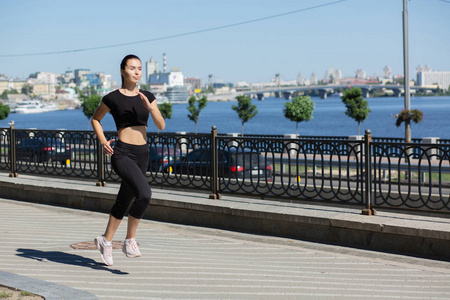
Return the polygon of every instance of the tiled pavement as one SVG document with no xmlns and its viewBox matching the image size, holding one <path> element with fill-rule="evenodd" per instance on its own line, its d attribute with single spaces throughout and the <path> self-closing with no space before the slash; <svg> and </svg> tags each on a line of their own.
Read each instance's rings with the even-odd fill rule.
<svg viewBox="0 0 450 300">
<path fill-rule="evenodd" d="M 91 243 L 94 237 L 102 233 L 107 222 L 107 214 L 4 199 L 0 199 L 1 220 L 0 225 L 0 284 L 12 285 L 44 296 L 48 299 L 285 299 L 358 299 L 366 298 L 389 299 L 450 299 L 450 262 L 441 261 L 306 242 L 290 239 L 246 234 L 221 230 L 142 220 L 137 237 L 143 256 L 135 259 L 126 258 L 119 249 L 113 251 L 114 265 L 108 268 L 102 264 L 97 250 L 74 249 L 69 245 L 82 242 Z M 125 222 L 119 229 L 114 240 L 121 241 L 125 234 Z"/>
</svg>

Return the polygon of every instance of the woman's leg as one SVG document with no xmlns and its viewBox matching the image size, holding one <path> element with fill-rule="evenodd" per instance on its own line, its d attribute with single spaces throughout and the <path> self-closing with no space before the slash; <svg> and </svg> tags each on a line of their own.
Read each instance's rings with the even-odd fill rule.
<svg viewBox="0 0 450 300">
<path fill-rule="evenodd" d="M 128 216 L 128 222 L 126 239 L 131 239 L 135 238 L 138 225 L 139 225 L 140 219 L 135 218 L 131 216 Z"/>
<path fill-rule="evenodd" d="M 127 239 L 134 238 L 136 233 L 139 222 L 150 201 L 151 195 L 151 190 L 146 175 L 148 164 L 148 150 L 147 146 L 130 147 L 129 145 L 125 145 L 128 149 L 125 151 L 121 150 L 116 152 L 112 160 L 112 165 L 114 170 L 121 178 L 122 182 L 120 190 L 117 197 L 117 200 L 111 211 L 111 215 L 116 219 L 122 219 L 133 198 L 136 198 L 131 206 L 128 215 L 128 220 Z M 113 226 L 117 222 L 113 222 L 110 227 L 111 231 L 118 228 Z"/>
<path fill-rule="evenodd" d="M 109 216 L 109 220 L 104 234 L 104 237 L 106 241 L 111 242 L 114 236 L 114 235 L 118 228 L 122 220 L 116 218 L 110 214 Z"/>
<path fill-rule="evenodd" d="M 148 161 L 148 153 L 144 153 L 136 156 L 141 156 L 141 160 L 137 159 L 140 158 L 132 159 L 126 156 L 115 160 L 113 167 L 117 174 L 121 177 L 122 183 L 121 190 L 118 195 L 118 199 L 112 210 L 113 217 L 120 219 L 119 213 L 115 211 L 115 208 L 121 208 L 120 213 L 124 214 L 131 200 L 134 196 L 135 200 L 130 207 L 128 215 L 137 219 L 141 219 L 150 201 L 152 192 L 145 173 L 146 161 Z M 140 162 L 144 159 L 144 163 Z"/>
</svg>

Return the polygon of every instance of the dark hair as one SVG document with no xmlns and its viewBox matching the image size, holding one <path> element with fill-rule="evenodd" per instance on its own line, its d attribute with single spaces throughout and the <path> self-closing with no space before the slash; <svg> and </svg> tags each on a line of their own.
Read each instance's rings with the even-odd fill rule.
<svg viewBox="0 0 450 300">
<path fill-rule="evenodd" d="M 121 70 L 125 70 L 125 66 L 126 66 L 128 60 L 133 59 L 139 59 L 137 60 L 141 61 L 139 57 L 135 55 L 131 54 L 125 56 L 122 61 L 120 65 Z M 122 73 L 121 75 L 122 85 L 122 89 L 124 86 L 124 79 Z"/>
</svg>

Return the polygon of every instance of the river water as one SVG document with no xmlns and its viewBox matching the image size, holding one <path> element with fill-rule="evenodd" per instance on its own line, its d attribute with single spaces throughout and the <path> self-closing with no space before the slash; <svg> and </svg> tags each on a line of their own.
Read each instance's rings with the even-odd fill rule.
<svg viewBox="0 0 450 300">
<path fill-rule="evenodd" d="M 357 134 L 357 122 L 345 115 L 345 107 L 339 97 L 330 97 L 325 100 L 313 97 L 312 99 L 316 104 L 312 121 L 299 123 L 299 134 L 307 136 L 348 136 Z M 450 139 L 450 97 L 411 97 L 411 108 L 421 110 L 424 114 L 424 119 L 422 123 L 411 125 L 412 138 L 435 137 Z M 16 128 L 21 129 L 30 128 L 45 129 L 92 130 L 89 121 L 81 110 L 65 110 L 34 114 L 19 114 L 11 113 L 6 120 L 0 120 L 0 128 L 7 128 L 10 121 L 14 119 Z M 244 134 L 257 134 L 278 135 L 295 133 L 295 123 L 285 118 L 282 112 L 286 100 L 277 98 L 265 98 L 264 101 L 252 100 L 253 104 L 257 105 L 258 113 L 255 117 L 244 125 Z M 404 106 L 404 98 L 386 97 L 388 98 L 367 98 L 371 111 L 365 122 L 361 123 L 361 135 L 367 129 L 371 130 L 374 137 L 404 137 L 404 125 L 396 128 L 393 116 L 401 111 Z M 241 123 L 236 112 L 230 107 L 237 102 L 231 101 L 229 102 L 208 102 L 207 106 L 201 111 L 198 124 L 198 132 L 209 133 L 213 125 L 217 126 L 219 133 L 241 133 Z M 174 104 L 172 118 L 166 120 L 166 127 L 165 132 L 195 132 L 195 123 L 189 120 L 187 116 L 188 112 L 186 103 L 182 104 Z M 102 122 L 104 129 L 108 131 L 115 131 L 113 117 L 109 113 Z M 156 127 L 149 121 L 149 131 L 156 131 Z"/>
</svg>

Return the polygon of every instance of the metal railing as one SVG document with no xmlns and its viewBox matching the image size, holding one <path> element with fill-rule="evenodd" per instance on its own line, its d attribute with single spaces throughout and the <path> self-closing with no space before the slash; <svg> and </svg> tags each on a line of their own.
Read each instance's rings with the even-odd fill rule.
<svg viewBox="0 0 450 300">
<path fill-rule="evenodd" d="M 167 186 L 210 191 L 210 198 L 218 198 L 224 193 L 252 195 L 264 198 L 278 198 L 299 201 L 307 200 L 364 206 L 364 211 L 370 215 L 374 207 L 401 208 L 420 210 L 450 212 L 450 143 L 446 143 L 424 144 L 419 140 L 409 143 L 385 141 L 386 138 L 373 139 L 369 131 L 360 141 L 339 138 L 282 138 L 274 136 L 237 136 L 219 135 L 214 127 L 210 134 L 168 133 L 148 133 L 148 143 L 150 151 L 147 178 L 152 186 Z M 119 176 L 112 170 L 110 157 L 103 155 L 101 146 L 92 131 L 40 130 L 15 129 L 12 124 L 10 128 L 0 128 L 0 169 L 9 171 L 11 177 L 21 173 L 75 177 L 97 180 L 97 185 L 104 185 L 108 182 L 119 181 Z M 53 148 L 52 155 L 38 155 L 31 150 L 23 150 L 25 142 L 32 140 L 48 140 Z M 107 139 L 117 139 L 117 132 L 105 132 Z"/>
</svg>

